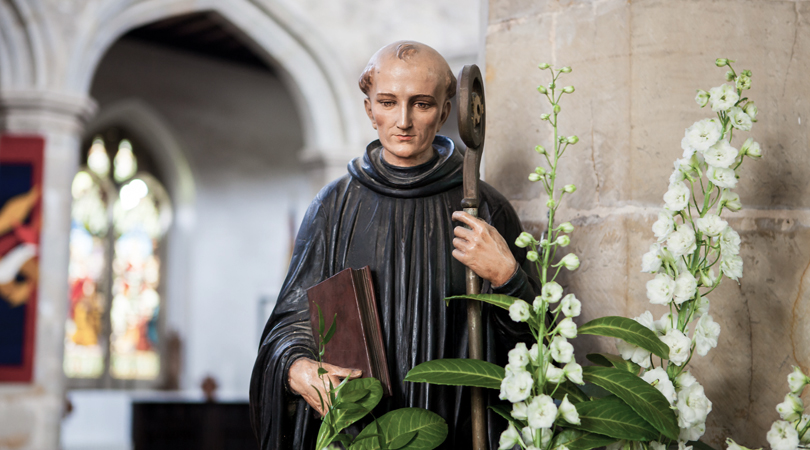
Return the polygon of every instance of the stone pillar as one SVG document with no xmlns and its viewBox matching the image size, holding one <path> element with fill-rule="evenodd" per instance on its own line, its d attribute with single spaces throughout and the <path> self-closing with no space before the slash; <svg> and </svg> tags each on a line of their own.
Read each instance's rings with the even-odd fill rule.
<svg viewBox="0 0 810 450">
<path fill-rule="evenodd" d="M 87 96 L 55 92 L 30 90 L 0 92 L 0 133 L 37 135 L 45 138 L 42 208 L 43 216 L 40 252 L 40 279 L 38 292 L 33 383 L 27 384 L 0 384 L 0 448 L 11 448 L 45 450 L 58 448 L 60 426 L 64 404 L 64 377 L 62 369 L 62 359 L 68 292 L 68 261 L 72 178 L 78 169 L 81 137 L 85 123 L 96 111 L 96 103 Z"/>
<path fill-rule="evenodd" d="M 711 296 L 711 314 L 722 327 L 718 346 L 705 357 L 695 357 L 688 367 L 704 386 L 713 406 L 704 440 L 716 448 L 725 448 L 723 441 L 727 436 L 750 448 L 766 445 L 765 434 L 778 415 L 774 409 L 788 391 L 786 377 L 794 364 L 810 370 L 810 334 L 806 322 L 810 309 L 810 216 L 807 209 L 810 204 L 810 134 L 807 123 L 810 118 L 810 57 L 810 3 L 799 1 L 774 2 L 701 0 L 687 2 L 606 0 L 592 1 L 557 1 L 489 0 L 486 52 L 487 111 L 486 178 L 515 205 L 526 228 L 538 235 L 546 219 L 545 195 L 540 185 L 529 183 L 525 177 L 544 159 L 532 151 L 535 145 L 551 146 L 550 126 L 538 117 L 550 109 L 534 88 L 549 81 L 548 72 L 537 70 L 540 62 L 573 67 L 573 73 L 563 77 L 560 85 L 574 85 L 577 91 L 561 101 L 560 132 L 581 138 L 562 158 L 558 184 L 575 183 L 580 190 L 566 199 L 559 220 L 571 220 L 577 227 L 570 247 L 583 261 L 579 270 L 565 277 L 564 284 L 584 302 L 580 323 L 606 315 L 635 316 L 648 309 L 658 318 L 666 311 L 646 301 L 645 284 L 651 277 L 640 272 L 641 257 L 655 239 L 650 229 L 662 204 L 674 160 L 681 156 L 680 142 L 685 128 L 713 113 L 694 104 L 695 89 L 710 89 L 723 83 L 725 70 L 714 66 L 715 57 L 736 59 L 735 69 L 752 69 L 753 88 L 745 93 L 759 105 L 759 120 L 750 132 L 735 134 L 735 148 L 749 135 L 763 146 L 762 161 L 745 160 L 738 189 L 744 210 L 723 215 L 741 235 L 744 276 L 739 284 L 727 279 Z M 574 341 L 581 364 L 587 352 L 597 350 L 617 353 L 612 341 L 583 336 Z"/>
</svg>

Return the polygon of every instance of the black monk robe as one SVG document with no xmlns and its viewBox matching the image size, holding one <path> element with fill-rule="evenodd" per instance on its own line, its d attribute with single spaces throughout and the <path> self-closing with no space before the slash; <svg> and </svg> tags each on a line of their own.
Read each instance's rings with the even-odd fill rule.
<svg viewBox="0 0 810 450">
<path fill-rule="evenodd" d="M 393 390 L 391 398 L 383 399 L 374 413 L 376 418 L 390 410 L 403 407 L 423 407 L 441 415 L 448 422 L 449 434 L 442 448 L 470 448 L 470 410 L 468 389 L 402 381 L 409 370 L 421 362 L 443 358 L 466 358 L 469 352 L 465 301 L 457 301 L 445 306 L 444 297 L 465 293 L 465 267 L 452 256 L 455 223 L 450 215 L 459 209 L 462 198 L 462 155 L 447 137 L 437 136 L 433 144 L 438 154 L 427 163 L 411 168 L 398 168 L 383 161 L 380 141 L 371 142 L 364 157 L 354 159 L 348 166 L 349 174 L 326 186 L 310 205 L 298 234 L 289 271 L 274 310 L 265 327 L 251 381 L 250 402 L 252 425 L 263 449 L 313 449 L 320 421 L 301 397 L 290 392 L 287 380 L 289 367 L 298 357 L 311 357 L 316 348 L 309 320 L 307 289 L 346 268 L 370 266 L 376 294 Z M 521 229 L 516 213 L 504 197 L 482 181 L 479 216 L 501 232 L 521 266 L 525 264 L 525 251 L 513 245 Z M 504 366 L 507 354 L 524 329 L 510 320 L 506 311 L 483 305 L 485 351 L 488 360 Z M 520 267 L 506 284 L 493 290 L 485 283 L 484 290 L 533 300 L 537 286 Z M 490 432 L 494 444 L 505 427 Z"/>
</svg>

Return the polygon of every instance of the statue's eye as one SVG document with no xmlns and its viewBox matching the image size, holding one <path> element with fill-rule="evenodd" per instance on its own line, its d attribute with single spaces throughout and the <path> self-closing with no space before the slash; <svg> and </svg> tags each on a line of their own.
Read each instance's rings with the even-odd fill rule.
<svg viewBox="0 0 810 450">
<path fill-rule="evenodd" d="M 384 107 L 391 107 L 395 105 L 395 102 L 386 100 L 379 101 L 379 103 Z"/>
<path fill-rule="evenodd" d="M 415 104 L 418 108 L 422 109 L 426 109 L 430 108 L 431 105 L 429 103 L 425 102 L 418 102 Z"/>
</svg>

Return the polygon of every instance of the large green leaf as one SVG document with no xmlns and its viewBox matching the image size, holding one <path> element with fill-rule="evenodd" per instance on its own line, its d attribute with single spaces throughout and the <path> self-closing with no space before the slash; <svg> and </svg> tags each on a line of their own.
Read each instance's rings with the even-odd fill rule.
<svg viewBox="0 0 810 450">
<path fill-rule="evenodd" d="M 603 447 L 616 442 L 616 438 L 606 436 L 574 429 L 565 429 L 555 437 L 551 448 L 556 449 L 564 444 L 570 450 L 588 450 L 599 447 Z"/>
<path fill-rule="evenodd" d="M 504 368 L 485 361 L 472 359 L 437 359 L 420 364 L 410 370 L 406 376 L 404 381 L 417 382 L 423 382 L 443 385 L 466 386 L 474 386 L 486 388 L 499 389 L 505 374 Z"/>
<path fill-rule="evenodd" d="M 596 364 L 608 367 L 613 367 L 638 375 L 641 369 L 639 365 L 631 361 L 626 360 L 620 356 L 606 353 L 593 353 L 586 356 L 588 360 Z"/>
<path fill-rule="evenodd" d="M 518 298 L 513 297 L 501 294 L 471 294 L 469 295 L 463 295 L 453 296 L 445 298 L 445 302 L 449 304 L 450 300 L 460 300 L 464 299 L 480 301 L 494 305 L 507 310 Z"/>
<path fill-rule="evenodd" d="M 658 356 L 664 359 L 669 359 L 669 347 L 659 339 L 655 333 L 632 319 L 618 316 L 606 316 L 591 321 L 581 326 L 577 330 L 578 334 L 584 334 L 604 336 L 618 338 L 649 351 Z"/>
<path fill-rule="evenodd" d="M 677 440 L 679 432 L 676 416 L 666 398 L 654 387 L 635 375 L 619 369 L 594 366 L 583 367 L 583 377 L 585 381 L 590 382 L 607 390 L 618 397 L 655 428 L 670 439 Z"/>
<path fill-rule="evenodd" d="M 383 393 L 381 383 L 376 378 L 361 378 L 342 382 L 339 388 L 333 407 L 326 415 L 322 421 L 316 441 L 316 449 L 322 449 L 338 437 L 338 433 L 370 412 L 380 401 Z"/>
<path fill-rule="evenodd" d="M 610 396 L 600 399 L 578 403 L 576 407 L 582 425 L 570 425 L 582 430 L 618 439 L 637 441 L 648 441 L 658 439 L 661 434 L 617 396 Z"/>
<path fill-rule="evenodd" d="M 380 449 L 379 437 L 367 437 L 376 434 L 381 434 L 387 447 L 397 447 L 402 450 L 432 450 L 441 444 L 445 439 L 448 433 L 448 427 L 444 420 L 438 415 L 427 410 L 419 408 L 401 408 L 385 414 L 364 428 L 358 435 L 350 450 L 376 450 Z"/>
</svg>

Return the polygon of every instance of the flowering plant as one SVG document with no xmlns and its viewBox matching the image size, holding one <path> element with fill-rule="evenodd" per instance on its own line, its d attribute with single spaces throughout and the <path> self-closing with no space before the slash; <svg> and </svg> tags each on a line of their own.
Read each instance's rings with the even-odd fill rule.
<svg viewBox="0 0 810 450">
<path fill-rule="evenodd" d="M 569 253 L 554 264 L 557 250 L 570 244 L 571 223 L 555 224 L 555 215 L 565 195 L 577 190 L 573 184 L 556 190 L 558 160 L 578 138 L 559 135 L 557 125 L 562 95 L 575 92 L 573 86 L 557 88 L 559 75 L 572 71 L 567 66 L 556 72 L 546 63 L 539 68 L 551 71 L 552 82 L 537 89 L 551 104 L 552 112 L 540 116 L 554 128 L 553 149 L 537 146 L 535 150 L 547 160 L 548 167 L 537 167 L 528 179 L 544 184 L 549 212 L 548 228 L 539 241 L 526 232 L 517 239 L 516 245 L 529 248 L 527 259 L 534 262 L 543 292 L 530 304 L 520 299 L 492 294 L 452 297 L 448 299 L 476 299 L 508 310 L 513 321 L 527 323 L 535 341 L 531 346 L 520 342 L 509 353 L 509 364 L 504 368 L 478 360 L 436 360 L 421 364 L 408 372 L 407 381 L 500 388 L 500 398 L 513 404 L 511 409 L 501 406 L 491 407 L 510 422 L 500 438 L 500 449 L 507 450 L 517 445 L 528 450 L 586 450 L 603 446 L 660 450 L 677 443 L 681 449 L 704 434 L 706 417 L 713 407 L 697 380 L 685 369 L 695 352 L 702 356 L 717 345 L 719 326 L 708 313 L 710 304 L 707 295 L 717 288 L 724 276 L 738 281 L 742 274 L 739 235 L 720 217 L 724 210 L 736 211 L 741 208 L 738 194 L 733 193 L 744 157 L 760 158 L 762 149 L 749 137 L 739 150 L 731 146 L 734 130 L 749 131 L 757 115 L 757 106 L 741 94 L 751 86 L 751 71 L 735 72 L 728 59 L 717 59 L 716 66 L 729 68 L 725 79 L 731 83 L 697 93 L 696 102 L 702 107 L 710 104 L 717 117 L 700 121 L 688 128 L 681 143 L 683 154 L 676 162 L 664 198 L 665 206 L 652 228 L 657 240 L 642 258 L 642 271 L 655 275 L 647 284 L 647 296 L 651 303 L 668 306 L 669 311 L 656 321 L 649 311 L 634 319 L 613 316 L 598 318 L 579 327 L 571 320 L 580 314 L 581 304 L 571 292 L 567 296 L 555 279 L 563 267 L 573 271 L 580 265 L 577 256 Z M 586 356 L 598 366 L 580 367 L 573 359 L 574 348 L 568 341 L 581 333 L 616 338 L 620 355 L 600 353 Z"/>
</svg>

